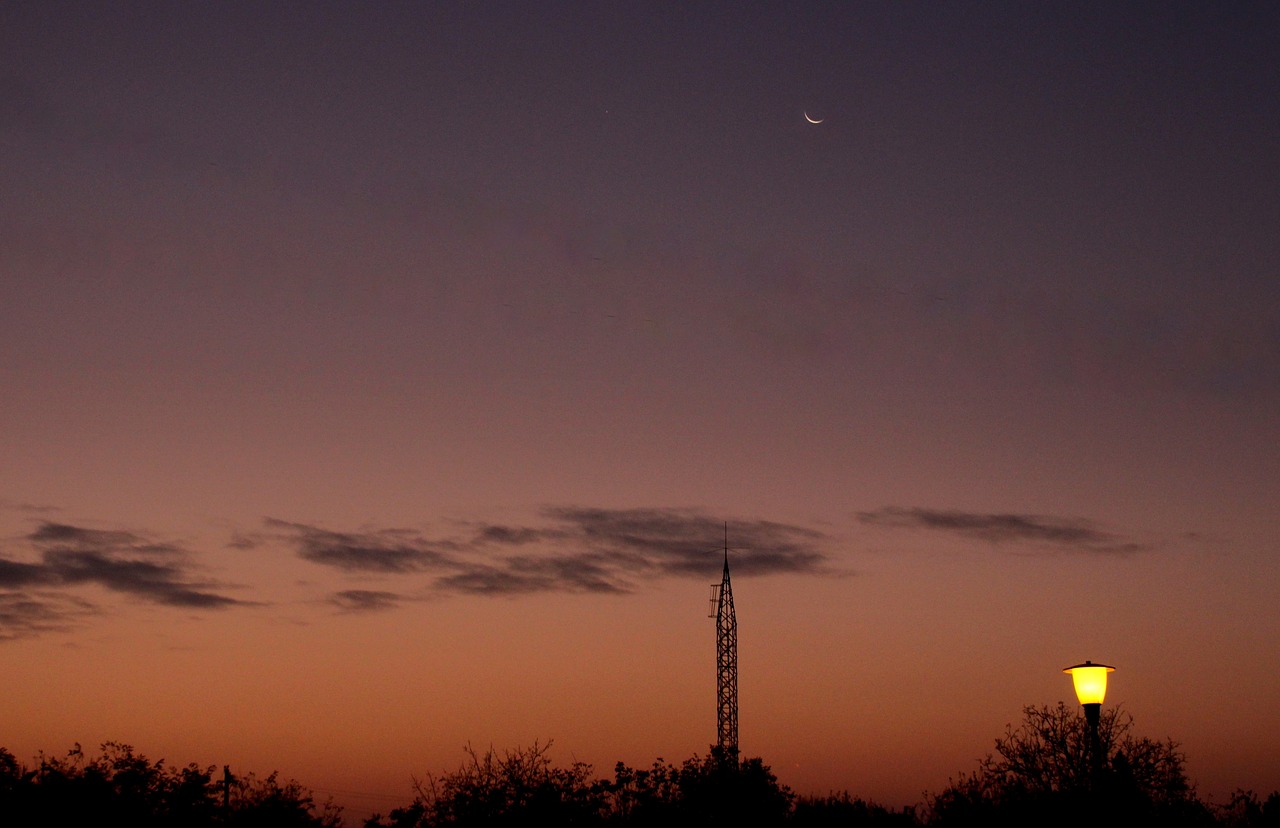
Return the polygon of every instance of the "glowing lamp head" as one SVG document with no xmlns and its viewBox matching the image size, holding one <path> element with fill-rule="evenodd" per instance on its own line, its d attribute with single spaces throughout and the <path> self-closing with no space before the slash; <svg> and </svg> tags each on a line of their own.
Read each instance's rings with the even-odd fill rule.
<svg viewBox="0 0 1280 828">
<path fill-rule="evenodd" d="M 1101 704 L 1105 697 L 1108 673 L 1114 671 L 1114 667 L 1094 663 L 1087 661 L 1082 664 L 1075 665 L 1064 669 L 1063 672 L 1071 675 L 1078 700 L 1082 705 Z"/>
</svg>

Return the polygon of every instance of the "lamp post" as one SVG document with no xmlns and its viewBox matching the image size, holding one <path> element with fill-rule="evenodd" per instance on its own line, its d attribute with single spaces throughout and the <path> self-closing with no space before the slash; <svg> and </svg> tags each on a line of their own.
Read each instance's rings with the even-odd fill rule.
<svg viewBox="0 0 1280 828">
<path fill-rule="evenodd" d="M 1101 705 L 1105 697 L 1108 673 L 1114 671 L 1115 667 L 1087 662 L 1062 669 L 1064 673 L 1071 675 L 1077 697 L 1084 710 L 1089 736 L 1090 765 L 1093 779 L 1096 784 L 1102 766 L 1102 759 L 1099 733 L 1100 713 Z"/>
</svg>

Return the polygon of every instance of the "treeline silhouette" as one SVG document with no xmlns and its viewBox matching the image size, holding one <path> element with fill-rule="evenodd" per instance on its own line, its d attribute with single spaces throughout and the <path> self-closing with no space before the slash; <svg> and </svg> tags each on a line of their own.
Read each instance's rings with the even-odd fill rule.
<svg viewBox="0 0 1280 828">
<path fill-rule="evenodd" d="M 148 760 L 126 744 L 108 741 L 97 756 L 88 756 L 77 743 L 63 758 L 40 755 L 34 768 L 23 767 L 9 751 L 0 747 L 0 827 L 23 828 L 30 826 L 135 826 L 139 828 L 166 828 L 214 826 L 301 828 L 341 826 L 340 808 L 330 805 L 317 806 L 310 792 L 292 780 L 282 781 L 275 772 L 263 779 L 251 774 L 242 777 L 193 765 L 177 768 Z"/>
<path fill-rule="evenodd" d="M 546 825 L 630 828 L 735 825 L 807 828 L 918 826 L 1170 826 L 1174 828 L 1280 828 L 1280 791 L 1264 798 L 1240 789 L 1227 803 L 1212 805 L 1199 798 L 1185 772 L 1185 757 L 1176 743 L 1135 736 L 1130 715 L 1114 708 L 1101 714 L 1096 758 L 1085 722 L 1073 709 L 1060 705 L 1024 708 L 1022 722 L 995 741 L 995 751 L 918 805 L 894 809 L 841 792 L 820 796 L 796 796 L 759 757 L 740 760 L 715 748 L 676 765 L 658 758 L 649 768 L 636 769 L 619 762 L 609 777 L 597 778 L 589 764 L 554 765 L 549 756 L 550 743 L 500 752 L 467 750 L 467 759 L 457 770 L 415 781 L 412 802 L 365 820 L 364 828 L 415 828 Z M 121 743 L 107 743 L 91 758 L 77 746 L 61 759 L 42 756 L 29 769 L 0 747 L 0 825 L 16 827 L 106 824 L 156 828 L 175 826 L 342 826 L 341 810 L 330 803 L 318 804 L 309 790 L 275 775 L 239 777 L 194 765 L 178 768 L 150 761 Z"/>
</svg>

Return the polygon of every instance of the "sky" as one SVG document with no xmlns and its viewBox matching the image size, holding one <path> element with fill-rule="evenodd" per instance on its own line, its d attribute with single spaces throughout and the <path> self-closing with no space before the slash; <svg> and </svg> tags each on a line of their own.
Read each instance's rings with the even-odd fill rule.
<svg viewBox="0 0 1280 828">
<path fill-rule="evenodd" d="M 21 759 L 117 739 L 165 762 L 283 773 L 363 814 L 408 803 L 412 780 L 458 767 L 466 747 L 506 749 L 551 741 L 554 760 L 643 766 L 703 754 L 716 737 L 715 630 L 706 603 L 728 545 L 739 619 L 740 745 L 801 794 L 847 790 L 891 805 L 915 804 L 984 757 L 1026 704 L 1075 703 L 1064 667 L 1088 659 L 1116 666 L 1107 700 L 1132 714 L 1137 734 L 1179 741 L 1202 796 L 1280 789 L 1280 614 L 1273 599 L 1280 581 L 1280 9 L 1272 3 L 566 3 L 6 3 L 0 6 L 0 290 L 0 743 Z"/>
</svg>

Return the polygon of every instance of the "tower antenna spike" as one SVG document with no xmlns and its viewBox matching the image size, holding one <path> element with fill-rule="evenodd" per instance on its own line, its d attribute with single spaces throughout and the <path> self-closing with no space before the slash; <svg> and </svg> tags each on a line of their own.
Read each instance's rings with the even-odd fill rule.
<svg viewBox="0 0 1280 828">
<path fill-rule="evenodd" d="M 721 583 L 712 585 L 711 598 L 712 614 L 716 619 L 717 649 L 717 699 L 718 723 L 717 748 L 724 760 L 737 764 L 739 750 L 738 743 L 738 711 L 737 626 L 731 586 L 728 556 L 728 525 L 725 521 L 724 562 Z"/>
</svg>

